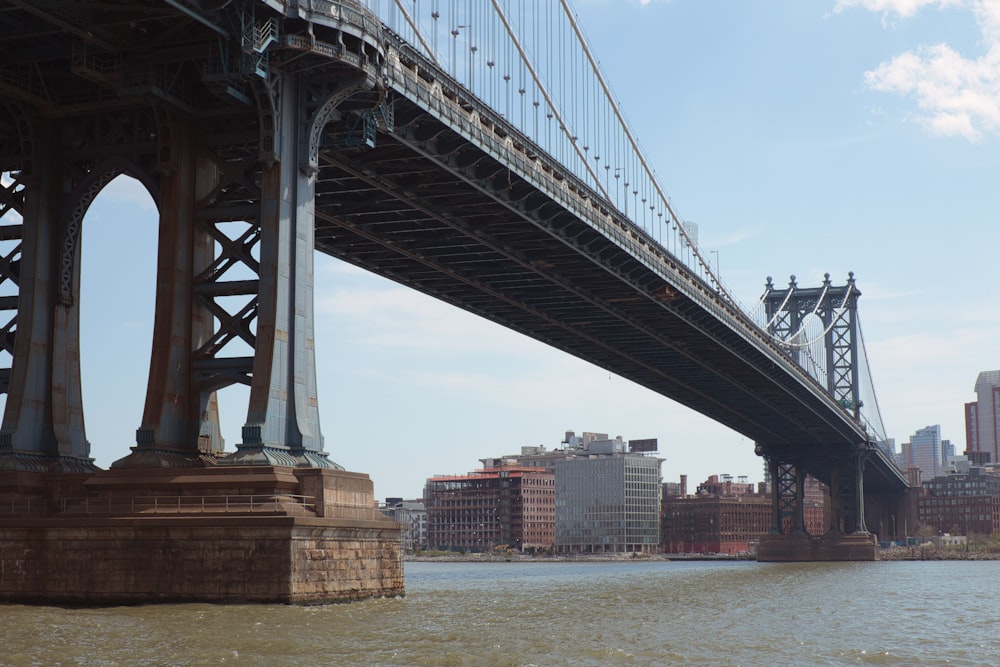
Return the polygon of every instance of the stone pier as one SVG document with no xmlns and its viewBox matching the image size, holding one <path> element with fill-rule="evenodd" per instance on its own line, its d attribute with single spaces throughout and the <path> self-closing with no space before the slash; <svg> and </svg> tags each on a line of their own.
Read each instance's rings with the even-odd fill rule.
<svg viewBox="0 0 1000 667">
<path fill-rule="evenodd" d="M 873 561 L 878 559 L 878 550 L 875 536 L 869 533 L 842 535 L 813 536 L 804 534 L 768 534 L 761 538 L 757 550 L 757 561 L 762 562 L 811 562 L 834 561 Z"/>
<path fill-rule="evenodd" d="M 0 473 L 0 602 L 99 605 L 168 602 L 326 603 L 405 594 L 399 524 L 383 516 L 375 507 L 372 483 L 367 475 L 336 470 L 251 466 L 236 468 L 113 470 L 72 476 L 41 473 Z"/>
</svg>

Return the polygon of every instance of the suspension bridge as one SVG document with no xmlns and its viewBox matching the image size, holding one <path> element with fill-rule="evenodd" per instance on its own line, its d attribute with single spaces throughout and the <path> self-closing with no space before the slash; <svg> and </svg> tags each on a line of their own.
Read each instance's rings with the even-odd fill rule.
<svg viewBox="0 0 1000 667">
<path fill-rule="evenodd" d="M 7 395 L 0 437 L 1 492 L 16 516 L 37 512 L 60 535 L 68 507 L 91 507 L 94 496 L 119 509 L 140 494 L 243 493 L 286 499 L 268 506 L 298 527 L 324 525 L 334 546 L 347 530 L 369 530 L 371 549 L 391 552 L 391 530 L 363 512 L 371 484 L 342 470 L 324 449 L 315 376 L 312 304 L 314 251 L 326 253 L 465 309 L 607 369 L 713 418 L 754 440 L 771 471 L 774 501 L 772 560 L 874 558 L 874 541 L 866 524 L 901 526 L 907 482 L 892 460 L 870 380 L 858 318 L 856 281 L 810 288 L 767 286 L 758 304 L 747 309 L 733 297 L 698 247 L 696 226 L 679 218 L 629 126 L 567 1 L 483 0 L 204 0 L 0 1 L 0 240 L 3 326 L 0 388 Z M 106 184 L 123 173 L 141 181 L 158 205 L 160 220 L 156 305 L 148 388 L 133 447 L 104 472 L 94 467 L 84 427 L 79 360 L 79 246 L 87 207 Z M 236 451 L 225 451 L 219 434 L 216 392 L 238 382 L 251 388 L 246 420 Z M 802 491 L 807 474 L 829 485 L 830 529 L 826 536 L 804 536 Z M 332 598 L 344 591 L 306 588 L 303 577 L 279 599 Z M 25 540 L 21 517 L 5 530 L 8 554 Z M 163 595 L 198 600 L 182 581 Z M 378 561 L 394 582 L 397 551 Z M 65 598 L 76 596 L 69 579 L 51 587 Z M 347 597 L 393 589 L 382 581 Z M 10 598 L 28 594 L 0 579 Z M 68 493 L 88 502 L 66 503 Z"/>
</svg>

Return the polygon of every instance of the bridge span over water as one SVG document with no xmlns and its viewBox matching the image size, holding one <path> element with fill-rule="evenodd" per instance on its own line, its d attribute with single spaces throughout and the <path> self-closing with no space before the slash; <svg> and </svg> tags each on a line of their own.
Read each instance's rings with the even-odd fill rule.
<svg viewBox="0 0 1000 667">
<path fill-rule="evenodd" d="M 0 276 L 14 291 L 0 300 L 7 368 L 0 370 L 0 387 L 8 394 L 0 436 L 0 468 L 22 474 L 94 474 L 85 433 L 79 369 L 79 247 L 86 208 L 103 186 L 122 173 L 140 180 L 157 203 L 160 218 L 157 295 L 148 391 L 134 447 L 103 474 L 121 479 L 155 469 L 244 470 L 246 466 L 328 470 L 339 468 L 323 449 L 315 379 L 312 304 L 314 250 L 326 253 L 473 312 L 627 378 L 751 437 L 772 468 L 776 533 L 797 534 L 802 526 L 802 484 L 807 473 L 830 485 L 832 542 L 866 534 L 865 516 L 895 514 L 907 483 L 853 404 L 798 365 L 788 346 L 739 307 L 700 258 L 696 245 L 665 201 L 648 206 L 682 241 L 673 245 L 629 214 L 628 180 L 624 200 L 610 192 L 611 162 L 594 179 L 570 164 L 580 156 L 600 158 L 573 135 L 574 155 L 559 157 L 447 71 L 432 53 L 401 38 L 362 2 L 316 0 L 117 0 L 64 2 L 0 0 L 0 240 L 5 247 Z M 247 418 L 236 452 L 222 451 L 214 392 L 234 383 L 251 387 Z M 638 153 L 615 168 L 615 178 L 645 161 Z M 845 359 L 857 385 L 857 345 Z M 829 316 L 849 318 L 857 304 Z M 553 107 L 547 119 L 569 124 Z"/>
</svg>

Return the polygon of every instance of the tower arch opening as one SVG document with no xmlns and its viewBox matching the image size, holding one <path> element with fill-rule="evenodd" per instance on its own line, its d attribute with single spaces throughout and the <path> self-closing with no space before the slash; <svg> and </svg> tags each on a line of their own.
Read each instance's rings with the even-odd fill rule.
<svg viewBox="0 0 1000 667">
<path fill-rule="evenodd" d="M 149 380 L 156 300 L 159 214 L 155 200 L 141 183 L 130 175 L 120 174 L 102 188 L 86 211 L 80 236 L 80 347 L 81 381 L 87 436 L 95 463 L 102 468 L 107 468 L 137 444 L 137 431 L 143 416 Z M 246 411 L 249 388 L 237 384 L 217 390 L 221 435 L 226 443 L 237 443 Z M 216 317 L 213 329 L 218 331 L 219 322 Z"/>
</svg>

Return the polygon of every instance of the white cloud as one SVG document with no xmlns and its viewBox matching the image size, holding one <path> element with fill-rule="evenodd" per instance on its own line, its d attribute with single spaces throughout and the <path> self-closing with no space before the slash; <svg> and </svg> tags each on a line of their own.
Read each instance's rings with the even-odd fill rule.
<svg viewBox="0 0 1000 667">
<path fill-rule="evenodd" d="M 484 319 L 470 317 L 460 309 L 407 288 L 390 283 L 367 278 L 353 282 L 349 287 L 317 290 L 315 298 L 318 330 L 329 322 L 338 322 L 347 335 L 363 336 L 367 343 L 390 348 L 419 350 L 425 354 L 432 350 L 450 353 L 480 349 L 492 345 L 501 346 L 529 356 L 538 344 L 525 337 L 498 326 Z M 364 326 L 353 330 L 351 322 L 363 322 Z M 344 277 L 353 275 L 345 272 Z"/>
<path fill-rule="evenodd" d="M 942 7 L 962 5 L 962 0 L 837 0 L 834 11 L 839 12 L 852 7 L 859 7 L 874 12 L 880 12 L 884 15 L 895 14 L 905 18 L 913 15 L 925 6 L 938 5 Z"/>
<path fill-rule="evenodd" d="M 985 53 L 978 57 L 967 57 L 948 44 L 922 45 L 896 56 L 865 73 L 865 80 L 872 90 L 895 94 L 915 100 L 918 110 L 912 114 L 913 119 L 935 135 L 960 136 L 975 142 L 985 134 L 1000 134 L 1000 0 L 838 0 L 835 11 L 857 6 L 888 16 L 892 13 L 905 18 L 928 6 L 968 8 L 981 33 Z"/>
<path fill-rule="evenodd" d="M 113 180 L 101 191 L 100 195 L 116 201 L 136 206 L 143 210 L 152 211 L 156 210 L 155 203 L 149 193 L 139 181 L 128 176 L 119 176 Z"/>
</svg>

